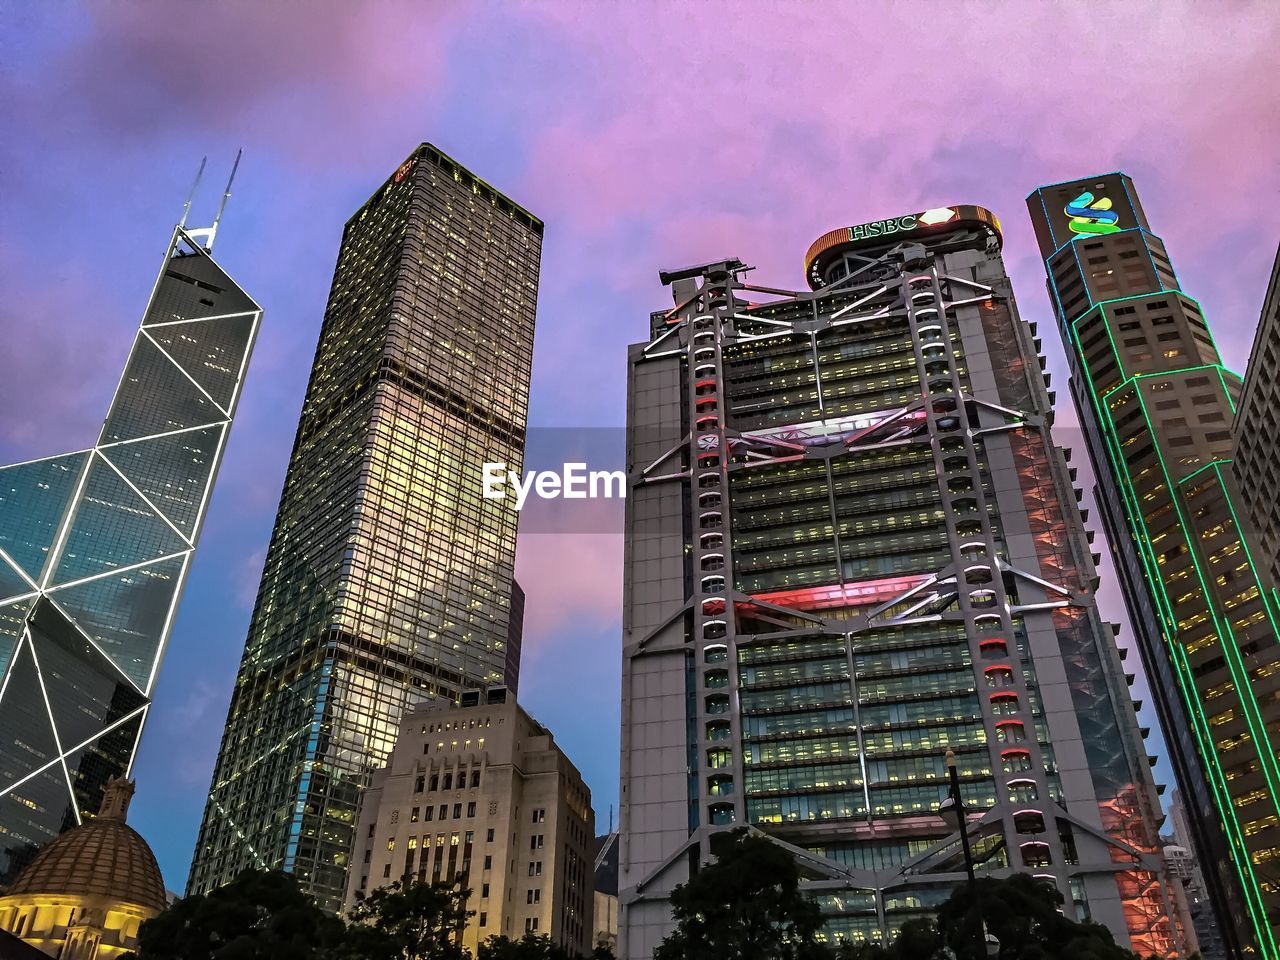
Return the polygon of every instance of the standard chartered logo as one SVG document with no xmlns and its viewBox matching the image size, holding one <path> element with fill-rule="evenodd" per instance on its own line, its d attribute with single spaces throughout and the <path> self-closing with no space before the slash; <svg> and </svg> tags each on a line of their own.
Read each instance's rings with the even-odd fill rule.
<svg viewBox="0 0 1280 960">
<path fill-rule="evenodd" d="M 1114 233 L 1121 229 L 1118 225 L 1119 216 L 1111 209 L 1112 201 L 1106 197 L 1095 198 L 1091 192 L 1085 191 L 1065 206 L 1064 211 L 1070 218 L 1068 225 L 1071 231 L 1078 234 L 1097 235 Z"/>
</svg>

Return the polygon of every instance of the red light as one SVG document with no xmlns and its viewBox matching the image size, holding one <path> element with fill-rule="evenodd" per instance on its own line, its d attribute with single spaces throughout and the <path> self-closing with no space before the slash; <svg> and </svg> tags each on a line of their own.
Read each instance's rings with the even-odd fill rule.
<svg viewBox="0 0 1280 960">
<path fill-rule="evenodd" d="M 754 595 L 753 599 L 776 605 L 805 610 L 863 606 L 891 599 L 910 590 L 929 579 L 925 574 L 901 577 L 887 578 L 850 583 L 819 586 L 772 592 Z"/>
</svg>

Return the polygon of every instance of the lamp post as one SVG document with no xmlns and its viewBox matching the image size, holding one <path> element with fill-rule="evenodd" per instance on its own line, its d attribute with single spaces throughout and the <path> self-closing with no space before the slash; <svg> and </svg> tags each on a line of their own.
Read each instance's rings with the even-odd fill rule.
<svg viewBox="0 0 1280 960">
<path fill-rule="evenodd" d="M 949 779 L 949 797 L 939 805 L 939 813 L 955 826 L 960 835 L 966 871 L 971 894 L 975 893 L 976 883 L 973 858 L 966 827 L 966 812 L 961 794 L 954 750 L 948 749 L 945 758 Z"/>
<path fill-rule="evenodd" d="M 938 813 L 951 824 L 955 826 L 960 836 L 969 890 L 972 902 L 978 911 L 979 921 L 976 937 L 978 948 L 978 956 L 997 956 L 999 948 L 998 940 L 987 933 L 986 925 L 980 909 L 980 899 L 976 882 L 973 856 L 967 832 L 966 812 L 960 789 L 958 773 L 954 751 L 948 748 L 945 758 L 949 779 L 949 796 L 939 804 Z"/>
</svg>

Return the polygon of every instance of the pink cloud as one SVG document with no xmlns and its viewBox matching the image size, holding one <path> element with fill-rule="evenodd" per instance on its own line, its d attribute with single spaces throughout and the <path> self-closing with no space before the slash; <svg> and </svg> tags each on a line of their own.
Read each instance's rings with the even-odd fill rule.
<svg viewBox="0 0 1280 960">
<path fill-rule="evenodd" d="M 1274 237 L 1278 215 L 1270 201 L 1280 186 L 1273 160 L 1280 147 L 1280 86 L 1259 81 L 1272 71 L 1280 24 L 1264 7 L 1036 5 L 1017 9 L 899 3 L 851 7 L 706 4 L 679 7 L 680 17 L 656 17 L 652 6 L 617 8 L 605 19 L 554 6 L 529 7 L 590 72 L 590 90 L 566 101 L 523 92 L 547 122 L 533 143 L 526 188 L 531 203 L 558 212 L 557 226 L 592 242 L 607 280 L 631 290 L 660 265 L 734 253 L 771 270 L 773 282 L 799 282 L 801 253 L 812 238 L 834 226 L 945 202 L 982 202 L 1002 216 L 1012 260 L 1033 249 L 1023 200 L 1039 184 L 1121 167 L 1135 177 L 1153 221 L 1207 300 L 1219 302 L 1230 361 L 1240 364 L 1248 337 L 1233 334 L 1243 312 L 1251 326 L 1261 291 L 1245 296 L 1204 269 L 1243 224 Z M 1266 270 L 1272 250 L 1241 250 L 1250 274 Z M 1019 284 L 1026 301 L 1038 296 L 1041 279 L 1028 268 Z"/>
<path fill-rule="evenodd" d="M 584 633 L 617 624 L 619 635 L 623 548 L 621 533 L 535 533 L 521 535 L 517 557 L 516 576 L 526 594 L 523 658 L 526 668 L 552 657 L 566 635 Z"/>
<path fill-rule="evenodd" d="M 1267 74 L 1280 28 L 1263 10 L 1184 6 L 1097 8 L 1042 5 L 1014 10 L 899 3 L 848 7 L 681 5 L 678 18 L 654 16 L 654 7 L 616 8 L 608 18 L 579 16 L 577 7 L 530 5 L 523 9 L 572 67 L 509 91 L 530 127 L 528 171 L 514 193 L 548 218 L 534 403 L 563 417 L 621 418 L 622 342 L 643 338 L 647 313 L 670 303 L 655 277 L 659 268 L 735 255 L 758 267 L 755 280 L 800 286 L 802 253 L 816 236 L 836 226 L 946 203 L 977 202 L 992 208 L 1005 224 L 1005 254 L 1025 318 L 1051 323 L 1024 199 L 1040 183 L 1119 168 L 1134 176 L 1156 229 L 1167 241 L 1189 292 L 1203 300 L 1229 364 L 1243 367 L 1273 249 L 1253 238 L 1275 236 L 1278 213 L 1259 198 L 1276 196 L 1280 177 L 1270 159 L 1280 152 L 1280 87 L 1256 81 Z M 1060 351 L 1049 335 L 1050 368 L 1064 382 Z M 592 344 L 593 362 L 585 364 L 579 344 Z"/>
</svg>

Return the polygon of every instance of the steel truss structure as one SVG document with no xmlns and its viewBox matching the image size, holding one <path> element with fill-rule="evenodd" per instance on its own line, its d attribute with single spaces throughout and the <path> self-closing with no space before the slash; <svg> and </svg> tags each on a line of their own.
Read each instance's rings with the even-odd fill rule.
<svg viewBox="0 0 1280 960">
<path fill-rule="evenodd" d="M 92 448 L 0 468 L 0 803 L 1 874 L 12 875 L 42 845 L 98 809 L 108 777 L 128 775 L 151 700 L 157 674 L 235 411 L 263 311 L 212 259 L 209 248 L 217 227 L 186 230 L 185 218 L 175 229 L 99 438 Z"/>
<path fill-rule="evenodd" d="M 627 585 L 623 678 L 621 956 L 646 957 L 671 923 L 666 896 L 707 855 L 712 834 L 745 825 L 793 851 L 827 912 L 830 936 L 880 942 L 942 900 L 963 876 L 959 837 L 935 812 L 945 792 L 942 754 L 957 752 L 971 818 L 966 830 L 988 875 L 1029 871 L 1056 883 L 1065 900 L 1143 950 L 1168 953 L 1185 947 L 1180 908 L 1162 881 L 1156 794 L 1112 632 L 1095 607 L 1096 576 L 1065 456 L 1050 439 L 1051 402 L 1028 328 L 1018 321 L 989 213 L 896 241 L 829 244 L 810 292 L 749 284 L 741 260 L 714 262 L 669 275 L 677 305 L 652 317 L 652 338 L 631 352 Z M 858 369 L 884 388 L 857 390 L 846 358 L 880 357 Z M 781 584 L 758 561 L 768 523 Z M 667 564 L 683 563 L 683 578 L 643 573 L 663 550 Z M 680 503 L 680 538 L 667 506 Z M 799 556 L 831 558 L 806 569 Z M 662 586 L 682 581 L 682 599 Z M 672 796 L 677 777 L 688 797 Z M 683 558 L 669 555 L 682 538 Z"/>
</svg>

